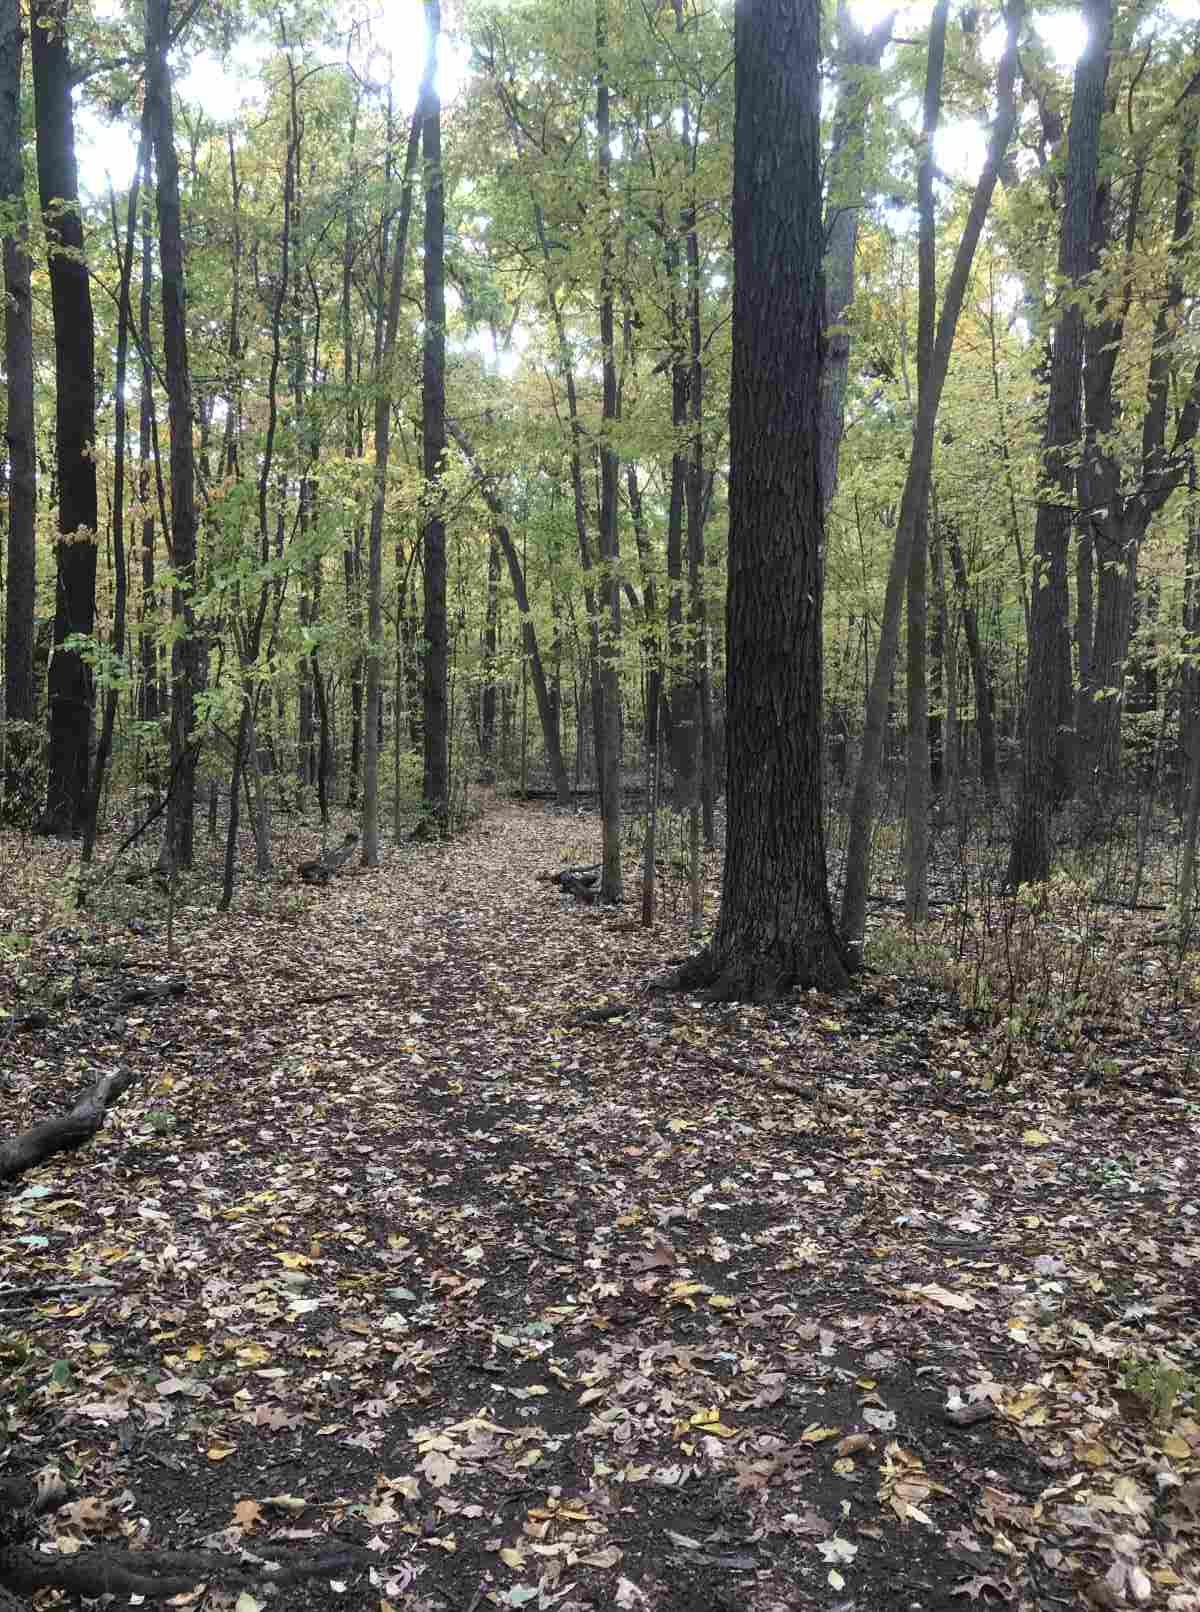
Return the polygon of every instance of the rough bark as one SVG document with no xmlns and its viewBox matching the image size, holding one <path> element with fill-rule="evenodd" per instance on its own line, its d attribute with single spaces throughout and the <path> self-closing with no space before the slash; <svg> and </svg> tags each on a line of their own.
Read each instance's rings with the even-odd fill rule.
<svg viewBox="0 0 1200 1612">
<path fill-rule="evenodd" d="M 733 349 L 730 419 L 730 520 L 727 604 L 728 820 L 722 903 L 717 929 L 708 947 L 663 983 L 720 998 L 768 998 L 796 986 L 843 987 L 849 974 L 846 954 L 836 934 L 827 893 L 821 786 L 821 544 L 823 529 L 817 420 L 821 360 L 819 128 L 819 16 L 817 0 L 744 0 L 735 14 L 734 260 Z"/>
<path fill-rule="evenodd" d="M 1083 0 L 1088 39 L 1075 67 L 1058 265 L 1065 298 L 1054 336 L 1043 444 L 1043 467 L 1046 489 L 1037 507 L 1021 784 L 1007 877 L 1010 887 L 1048 878 L 1050 863 L 1050 824 L 1053 808 L 1070 789 L 1064 729 L 1070 695 L 1069 608 L 1067 574 L 1069 544 L 1076 506 L 1074 456 L 1082 431 L 1082 374 L 1085 328 L 1081 299 L 1072 294 L 1093 266 L 1092 230 L 1113 16 L 1112 0 Z"/>
<path fill-rule="evenodd" d="M 423 465 L 426 508 L 423 532 L 424 631 L 423 692 L 423 797 L 426 809 L 445 830 L 449 815 L 449 733 L 446 539 L 439 484 L 446 445 L 445 402 L 445 342 L 444 189 L 441 152 L 441 109 L 436 80 L 437 45 L 441 27 L 440 0 L 425 0 L 425 20 L 429 42 L 423 89 L 424 114 L 422 136 L 424 215 L 424 333 L 422 386 Z"/>
<path fill-rule="evenodd" d="M 5 324 L 5 364 L 7 385 L 8 509 L 5 634 L 5 699 L 3 714 L 8 723 L 32 724 L 35 712 L 34 656 L 36 468 L 31 283 L 31 269 L 28 253 L 21 129 L 20 83 L 23 41 L 20 13 L 16 0 L 5 0 L 0 13 L 0 201 L 10 212 L 4 240 Z M 9 793 L 22 793 L 33 748 L 28 732 L 20 743 L 10 727 L 5 746 Z"/>
<path fill-rule="evenodd" d="M 93 446 L 95 431 L 94 323 L 79 203 L 69 50 L 61 7 L 52 0 L 32 0 L 31 31 L 39 197 L 47 234 L 54 337 L 56 392 L 55 436 L 59 535 L 55 545 L 56 588 L 52 654 L 48 677 L 49 737 L 47 804 L 41 827 L 48 833 L 64 835 L 81 828 L 86 814 L 93 683 L 82 653 L 64 646 L 71 634 L 90 635 L 94 626 L 96 566 L 97 488 Z"/>
</svg>

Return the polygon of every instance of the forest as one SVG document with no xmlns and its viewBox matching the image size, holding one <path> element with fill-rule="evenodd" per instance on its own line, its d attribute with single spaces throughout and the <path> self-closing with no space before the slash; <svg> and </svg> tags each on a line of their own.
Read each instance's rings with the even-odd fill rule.
<svg viewBox="0 0 1200 1612">
<path fill-rule="evenodd" d="M 437 1612 L 523 1607 L 678 1612 L 1090 1607 L 1200 1612 L 1200 943 L 1195 858 L 1200 819 L 1199 21 L 1181 0 L 276 0 L 0 0 L 0 213 L 5 287 L 0 498 L 0 1612 L 90 1601 Z"/>
</svg>

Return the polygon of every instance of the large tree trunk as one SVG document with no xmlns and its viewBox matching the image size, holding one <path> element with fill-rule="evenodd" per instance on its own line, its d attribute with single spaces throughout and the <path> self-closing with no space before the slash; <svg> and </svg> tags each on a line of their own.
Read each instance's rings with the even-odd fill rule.
<svg viewBox="0 0 1200 1612">
<path fill-rule="evenodd" d="M 5 744 L 7 797 L 28 795 L 29 771 L 35 749 L 29 728 L 19 737 L 13 724 L 32 724 L 35 712 L 34 660 L 36 468 L 31 282 L 31 269 L 28 255 L 20 108 L 20 82 L 23 36 L 17 0 L 4 0 L 0 15 L 0 200 L 10 211 L 4 242 L 5 322 L 5 364 L 7 381 L 8 513 L 5 634 L 5 701 L 3 715 L 9 725 Z"/>
<path fill-rule="evenodd" d="M 937 416 L 958 321 L 977 246 L 1016 118 L 1015 89 L 1018 38 L 1025 0 L 1011 0 L 1006 10 L 1006 47 L 998 68 L 997 109 L 985 164 L 977 182 L 946 289 L 938 322 L 928 385 L 920 390 L 893 554 L 890 565 L 877 653 L 868 697 L 862 747 L 851 806 L 841 918 L 842 933 L 851 943 L 860 944 L 864 935 L 875 793 L 883 757 L 892 680 L 899 638 L 900 613 L 912 544 L 926 517 Z"/>
<path fill-rule="evenodd" d="M 56 393 L 56 443 L 59 538 L 55 545 L 56 591 L 52 654 L 48 680 L 49 720 L 48 792 L 42 827 L 51 834 L 68 834 L 82 827 L 86 813 L 93 684 L 82 653 L 64 646 L 71 634 L 91 635 L 94 622 L 96 565 L 97 491 L 94 445 L 95 431 L 94 323 L 79 204 L 69 51 L 61 7 L 52 0 L 33 0 L 31 32 L 39 193 L 49 246 L 49 273 L 54 329 Z"/>
<path fill-rule="evenodd" d="M 796 986 L 842 987 L 848 976 L 847 956 L 835 932 L 827 891 L 821 784 L 821 547 L 823 519 L 819 469 L 818 407 L 821 361 L 821 230 L 819 164 L 819 13 L 817 0 L 744 0 L 735 13 L 734 251 L 733 354 L 730 418 L 730 519 L 727 605 L 728 823 L 721 913 L 711 944 L 666 982 L 721 998 L 767 998 Z"/>
<path fill-rule="evenodd" d="M 425 0 L 425 20 L 430 43 L 425 75 L 423 132 L 424 236 L 423 461 L 427 514 L 423 530 L 424 560 L 423 797 L 426 808 L 445 832 L 449 819 L 449 711 L 448 698 L 447 565 L 445 531 L 439 486 L 446 446 L 445 399 L 445 338 L 444 189 L 441 152 L 441 110 L 436 81 L 436 54 L 441 25 L 440 0 Z"/>
<path fill-rule="evenodd" d="M 1070 781 L 1063 726 L 1070 704 L 1070 662 L 1067 567 L 1075 503 L 1075 458 L 1082 430 L 1082 368 L 1085 329 L 1083 305 L 1073 292 L 1092 266 L 1092 229 L 1113 15 L 1112 0 L 1083 0 L 1088 37 L 1075 69 L 1058 267 L 1065 301 L 1054 335 L 1043 449 L 1044 473 L 1053 495 L 1040 501 L 1037 512 L 1021 787 L 1006 881 L 1013 887 L 1048 878 L 1050 863 L 1050 819 L 1055 804 L 1069 791 Z"/>
<path fill-rule="evenodd" d="M 167 58 L 170 36 L 169 0 L 147 0 L 146 21 L 148 122 L 153 137 L 156 161 L 164 362 L 170 429 L 172 616 L 182 628 L 172 648 L 171 756 L 173 781 L 168 816 L 167 844 L 174 868 L 190 867 L 193 859 L 196 773 L 199 745 L 194 736 L 197 700 L 205 688 L 207 665 L 205 645 L 197 629 L 193 596 L 196 584 L 196 540 L 195 477 L 190 376 L 185 315 L 184 262 L 178 164 L 175 150 L 171 76 Z"/>
</svg>

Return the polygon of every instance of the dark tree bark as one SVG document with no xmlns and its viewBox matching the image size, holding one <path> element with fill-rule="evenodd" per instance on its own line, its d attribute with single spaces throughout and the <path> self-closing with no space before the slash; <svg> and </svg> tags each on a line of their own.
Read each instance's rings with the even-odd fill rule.
<svg viewBox="0 0 1200 1612">
<path fill-rule="evenodd" d="M 5 637 L 5 717 L 9 723 L 32 724 L 36 706 L 34 663 L 36 461 L 31 284 L 31 268 L 28 254 L 21 130 L 20 85 L 23 37 L 18 0 L 4 0 L 0 13 L 0 201 L 12 211 L 4 241 L 5 325 L 5 364 L 7 381 L 8 513 Z M 29 730 L 19 739 L 11 726 L 6 739 L 7 793 L 25 794 L 34 747 Z"/>
<path fill-rule="evenodd" d="M 1075 67 L 1058 265 L 1065 301 L 1054 335 L 1043 446 L 1043 466 L 1049 494 L 1039 502 L 1035 532 L 1030 638 L 1021 785 L 1007 877 L 1011 887 L 1048 878 L 1050 865 L 1050 821 L 1054 806 L 1069 792 L 1071 780 L 1064 731 L 1071 699 L 1067 569 L 1070 538 L 1076 508 L 1074 458 L 1082 432 L 1082 377 L 1085 325 L 1082 301 L 1072 293 L 1093 266 L 1092 230 L 1113 16 L 1112 0 L 1083 0 L 1088 39 Z"/>
<path fill-rule="evenodd" d="M 449 735 L 446 529 L 441 506 L 440 480 L 446 447 L 445 398 L 445 223 L 441 141 L 441 105 L 436 82 L 436 55 L 441 26 L 440 0 L 425 0 L 425 19 L 429 37 L 430 64 L 426 72 L 426 94 L 422 136 L 424 203 L 424 336 L 422 392 L 423 464 L 427 510 L 423 534 L 424 558 L 423 799 L 427 809 L 445 829 L 449 818 Z"/>
<path fill-rule="evenodd" d="M 184 258 L 178 161 L 175 148 L 171 74 L 166 55 L 171 42 L 169 0 L 146 0 L 147 122 L 153 139 L 156 167 L 164 363 L 170 430 L 172 616 L 182 626 L 172 650 L 171 753 L 173 784 L 169 808 L 166 845 L 175 868 L 191 867 L 194 848 L 196 770 L 199 746 L 193 734 L 197 698 L 205 688 L 207 665 L 205 645 L 197 629 L 193 599 L 196 582 L 196 546 L 195 469 L 192 424 L 192 400 L 185 313 Z"/>
<path fill-rule="evenodd" d="M 56 459 L 59 537 L 55 545 L 56 589 L 52 656 L 48 675 L 49 739 L 47 804 L 41 827 L 48 833 L 66 835 L 82 827 L 86 813 L 93 684 L 82 653 L 64 646 L 71 634 L 91 635 L 94 623 L 96 568 L 97 490 L 94 450 L 95 421 L 94 323 L 78 196 L 71 71 L 63 5 L 55 0 L 32 0 L 31 31 L 39 194 L 49 245 L 49 273 L 54 330 L 56 393 Z"/>
<path fill-rule="evenodd" d="M 596 0 L 598 179 L 601 197 L 602 227 L 599 319 L 602 354 L 602 433 L 599 445 L 599 475 L 598 548 L 602 567 L 599 594 L 603 615 L 600 678 L 602 698 L 603 744 L 598 750 L 602 837 L 602 900 L 613 904 L 622 900 L 620 767 L 621 761 L 621 696 L 619 670 L 621 647 L 620 560 L 617 515 L 618 459 L 611 435 L 618 414 L 613 285 L 613 246 L 608 222 L 611 178 L 611 126 L 608 72 L 608 24 L 606 0 Z"/>
<path fill-rule="evenodd" d="M 727 610 L 728 823 L 721 913 L 711 944 L 663 983 L 720 998 L 766 999 L 796 986 L 843 987 L 848 980 L 849 958 L 835 931 L 827 890 L 821 783 L 821 551 L 823 512 L 820 488 L 818 415 L 821 361 L 821 222 L 819 166 L 819 9 L 817 0 L 739 0 L 735 20 L 734 246 L 733 356 L 730 411 L 730 518 Z"/>
</svg>

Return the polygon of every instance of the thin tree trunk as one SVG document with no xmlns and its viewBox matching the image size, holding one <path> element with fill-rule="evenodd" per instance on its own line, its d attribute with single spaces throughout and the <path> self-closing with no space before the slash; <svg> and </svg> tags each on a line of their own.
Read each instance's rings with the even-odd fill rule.
<svg viewBox="0 0 1200 1612">
<path fill-rule="evenodd" d="M 170 425 L 172 616 L 183 627 L 173 646 L 171 753 L 174 782 L 168 812 L 168 836 L 173 869 L 190 868 L 193 859 L 196 769 L 200 744 L 192 735 L 196 724 L 196 703 L 206 684 L 206 649 L 197 627 L 193 599 L 196 583 L 196 515 L 192 409 L 185 312 L 184 261 L 178 163 L 175 147 L 171 73 L 166 56 L 170 42 L 170 0 L 146 0 L 146 26 L 148 122 L 155 148 L 165 377 Z"/>
<path fill-rule="evenodd" d="M 930 368 L 930 383 L 919 396 L 910 457 L 904 485 L 894 551 L 890 565 L 877 652 L 867 704 L 863 740 L 851 807 L 841 919 L 842 933 L 851 944 L 861 945 L 865 924 L 875 794 L 883 756 L 890 693 L 898 643 L 900 610 L 912 544 L 925 519 L 937 415 L 959 316 L 976 249 L 1015 122 L 1015 82 L 1018 40 L 1025 0 L 1011 0 L 1006 11 L 1006 45 L 998 69 L 997 109 L 985 164 L 977 182 L 942 303 Z"/>
<path fill-rule="evenodd" d="M 92 861 L 99 822 L 103 787 L 111 749 L 120 690 L 120 673 L 124 662 L 128 587 L 125 539 L 125 483 L 128 410 L 126 387 L 130 325 L 132 320 L 130 293 L 141 177 L 145 169 L 148 147 L 148 119 L 145 120 L 127 207 L 125 240 L 120 239 L 115 198 L 110 190 L 111 221 L 120 270 L 115 371 L 115 406 L 112 507 L 114 580 L 114 616 L 110 645 L 111 663 L 100 734 L 91 781 L 80 862 L 85 865 Z"/>
<path fill-rule="evenodd" d="M 598 176 L 602 223 L 599 325 L 602 351 L 602 424 L 599 448 L 600 472 L 598 547 L 601 566 L 599 597 L 604 616 L 600 672 L 604 742 L 597 749 L 602 825 L 601 900 L 615 904 L 623 899 L 620 835 L 621 695 L 619 670 L 621 649 L 620 556 L 617 517 L 618 456 L 611 439 L 618 412 L 613 287 L 612 280 L 613 246 L 608 219 L 611 182 L 611 143 L 607 0 L 596 0 Z"/>
<path fill-rule="evenodd" d="M 374 412 L 375 473 L 368 543 L 366 682 L 362 820 L 364 865 L 373 867 L 379 864 L 379 768 L 382 689 L 383 620 L 382 615 L 382 555 L 384 515 L 387 491 L 394 359 L 412 196 L 412 184 L 418 156 L 420 135 L 428 84 L 423 81 L 410 129 L 404 167 L 400 214 L 393 246 L 390 281 L 384 327 L 377 353 Z"/>
<path fill-rule="evenodd" d="M 930 772 L 928 721 L 927 646 L 928 642 L 927 605 L 928 491 L 910 539 L 906 585 L 907 613 L 906 693 L 907 705 L 906 766 L 906 851 L 905 910 L 909 924 L 924 923 L 928 916 Z M 933 144 L 940 119 L 949 0 L 936 0 L 930 26 L 921 149 L 917 171 L 918 229 L 918 309 L 917 364 L 918 401 L 932 383 L 936 313 L 935 228 L 933 186 Z"/>
<path fill-rule="evenodd" d="M 523 565 L 506 522 L 504 506 L 491 480 L 481 467 L 469 438 L 455 420 L 447 417 L 447 430 L 458 445 L 475 475 L 478 488 L 494 518 L 494 532 L 507 564 L 514 598 L 521 622 L 524 657 L 522 677 L 522 694 L 524 702 L 526 685 L 524 667 L 527 662 L 542 731 L 544 747 L 559 806 L 570 804 L 571 792 L 562 754 L 557 704 L 551 697 L 530 608 Z"/>
</svg>

